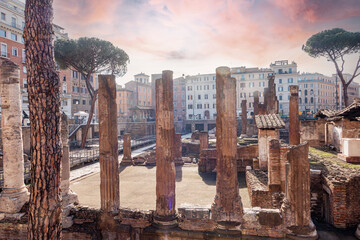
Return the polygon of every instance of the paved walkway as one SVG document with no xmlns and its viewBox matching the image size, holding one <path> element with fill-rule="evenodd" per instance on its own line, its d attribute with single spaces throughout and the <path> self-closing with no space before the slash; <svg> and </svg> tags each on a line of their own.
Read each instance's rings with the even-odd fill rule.
<svg viewBox="0 0 360 240">
<path fill-rule="evenodd" d="M 156 202 L 156 167 L 136 166 L 120 167 L 120 205 L 123 207 L 145 210 L 154 210 Z M 198 168 L 196 164 L 188 164 L 176 168 L 176 207 L 191 205 L 196 205 L 200 207 L 211 207 L 216 193 L 216 175 L 212 173 L 201 175 L 198 174 Z M 78 194 L 80 203 L 85 206 L 100 208 L 100 173 L 95 173 L 72 181 L 71 185 L 71 189 Z M 246 186 L 244 173 L 238 177 L 240 182 L 239 191 L 242 198 L 243 206 L 247 208 L 250 207 L 249 195 Z"/>
</svg>

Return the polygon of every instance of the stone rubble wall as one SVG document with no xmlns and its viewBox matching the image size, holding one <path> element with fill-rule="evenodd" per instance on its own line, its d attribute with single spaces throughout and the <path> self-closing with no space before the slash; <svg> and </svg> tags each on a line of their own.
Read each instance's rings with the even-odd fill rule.
<svg viewBox="0 0 360 240">
<path fill-rule="evenodd" d="M 308 142 L 310 147 L 317 146 L 321 146 L 325 144 L 325 120 L 321 119 L 317 120 L 308 120 L 300 121 L 300 141 L 301 143 Z"/>
</svg>

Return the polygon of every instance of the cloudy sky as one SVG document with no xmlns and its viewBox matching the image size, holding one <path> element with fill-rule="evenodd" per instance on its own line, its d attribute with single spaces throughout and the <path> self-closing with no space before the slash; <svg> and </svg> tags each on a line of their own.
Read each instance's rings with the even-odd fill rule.
<svg viewBox="0 0 360 240">
<path fill-rule="evenodd" d="M 301 47 L 311 35 L 322 30 L 340 27 L 350 31 L 360 31 L 360 0 L 354 0 L 100 0 L 54 0 L 55 23 L 65 28 L 71 38 L 76 38 L 84 36 L 96 37 L 110 41 L 127 52 L 130 58 L 130 62 L 127 75 L 117 80 L 121 84 L 133 79 L 133 75 L 142 72 L 149 74 L 159 73 L 163 70 L 174 70 L 174 77 L 203 73 L 214 73 L 216 67 L 225 65 L 231 67 L 243 66 L 250 67 L 269 67 L 270 63 L 276 60 L 288 60 L 298 62 L 298 70 L 302 72 L 318 72 L 329 75 L 334 73 L 334 66 L 324 58 L 312 58 L 302 51 Z M 356 55 L 346 58 L 347 63 L 345 70 L 349 72 L 353 71 Z"/>
</svg>

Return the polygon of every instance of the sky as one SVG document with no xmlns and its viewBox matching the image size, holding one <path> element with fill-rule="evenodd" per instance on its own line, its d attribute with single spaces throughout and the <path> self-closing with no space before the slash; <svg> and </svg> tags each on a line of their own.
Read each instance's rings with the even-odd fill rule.
<svg viewBox="0 0 360 240">
<path fill-rule="evenodd" d="M 238 66 L 268 68 L 271 62 L 278 60 L 284 60 L 295 61 L 298 65 L 298 72 L 317 72 L 327 75 L 335 74 L 333 62 L 329 62 L 324 58 L 312 58 L 302 51 L 301 47 L 311 35 L 323 30 L 338 27 L 343 28 L 348 31 L 360 31 L 360 0 L 100 0 L 54 0 L 54 23 L 64 27 L 70 38 L 89 37 L 96 37 L 109 41 L 129 54 L 130 61 L 127 74 L 117 80 L 118 84 L 122 84 L 133 79 L 133 75 L 143 72 L 149 75 L 159 73 L 163 70 L 173 70 L 175 79 L 183 74 L 188 75 L 214 73 L 217 66 L 240 67 Z M 358 55 L 353 55 L 346 58 L 345 71 L 352 74 Z"/>
</svg>

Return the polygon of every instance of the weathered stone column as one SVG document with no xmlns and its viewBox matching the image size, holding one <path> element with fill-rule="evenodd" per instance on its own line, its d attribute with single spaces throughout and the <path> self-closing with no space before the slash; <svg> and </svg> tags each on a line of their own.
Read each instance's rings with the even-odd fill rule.
<svg viewBox="0 0 360 240">
<path fill-rule="evenodd" d="M 174 128 L 173 105 L 173 71 L 163 71 L 162 78 L 156 80 L 156 209 L 154 219 L 154 223 L 159 227 L 171 227 L 176 226 L 175 197 L 175 176 L 174 153 L 174 135 L 175 133 Z"/>
<path fill-rule="evenodd" d="M 237 226 L 242 222 L 243 210 L 241 199 L 239 193 L 238 184 L 236 155 L 237 153 L 237 134 L 236 128 L 237 124 L 236 113 L 236 80 L 230 76 L 230 68 L 226 67 L 220 67 L 216 69 L 216 79 L 217 111 L 216 128 L 217 168 L 216 195 L 212 208 L 213 218 L 219 223 L 218 228 L 222 228 L 230 230 L 238 230 Z"/>
<path fill-rule="evenodd" d="M 295 146 L 293 145 L 287 155 L 286 174 L 286 193 L 285 191 L 286 198 L 282 207 L 286 219 L 284 222 L 288 225 L 289 235 L 303 236 L 307 236 L 307 239 L 317 239 L 317 232 L 311 220 L 310 209 L 311 209 L 310 194 L 310 166 L 308 158 L 309 145 L 306 143 Z"/>
<path fill-rule="evenodd" d="M 70 165 L 69 144 L 68 146 L 69 130 L 68 121 L 67 117 L 65 113 L 62 113 L 61 120 L 61 137 L 63 149 L 62 167 L 61 174 L 61 185 L 62 199 L 62 203 L 63 207 L 64 207 L 72 203 L 78 203 L 78 197 L 75 193 L 70 190 Z"/>
<path fill-rule="evenodd" d="M 242 112 L 241 116 L 242 122 L 242 126 L 241 137 L 246 137 L 247 131 L 247 102 L 246 100 L 242 100 L 241 104 Z"/>
<path fill-rule="evenodd" d="M 259 93 L 260 92 L 256 91 L 254 93 L 254 119 L 255 117 L 255 116 L 259 114 Z"/>
<path fill-rule="evenodd" d="M 201 131 L 199 135 L 200 145 L 200 154 L 203 149 L 208 149 L 209 144 L 208 143 L 208 132 L 206 131 Z"/>
<path fill-rule="evenodd" d="M 123 157 L 121 162 L 120 165 L 132 165 L 133 163 L 131 155 L 131 135 L 129 133 L 125 133 L 123 136 Z"/>
<path fill-rule="evenodd" d="M 290 91 L 291 97 L 290 95 L 289 110 L 289 144 L 292 145 L 296 145 L 300 144 L 300 138 L 299 117 L 299 107 L 298 86 L 296 85 L 290 85 Z"/>
<path fill-rule="evenodd" d="M 279 192 L 281 189 L 281 179 L 280 170 L 281 166 L 280 159 L 280 143 L 278 139 L 272 139 L 270 140 L 269 141 L 268 162 L 268 187 L 270 192 Z"/>
<path fill-rule="evenodd" d="M 119 175 L 118 152 L 117 125 L 117 114 L 115 75 L 99 75 L 99 140 L 100 162 L 100 179 L 101 209 L 105 212 L 117 212 L 119 208 Z"/>
<path fill-rule="evenodd" d="M 19 212 L 29 197 L 29 194 L 24 184 L 24 163 L 23 152 L 22 129 L 22 117 L 20 97 L 20 71 L 18 65 L 8 60 L 2 59 L 0 60 L 1 64 L 0 68 L 1 74 L 0 84 L 1 94 L 1 121 L 2 133 L 3 155 L 3 165 L 4 185 L 3 190 L 0 194 L 0 212 L 13 213 Z"/>
<path fill-rule="evenodd" d="M 176 133 L 174 136 L 174 158 L 175 164 L 176 166 L 183 165 L 184 163 L 182 159 L 182 148 L 181 135 L 180 133 Z"/>
</svg>

